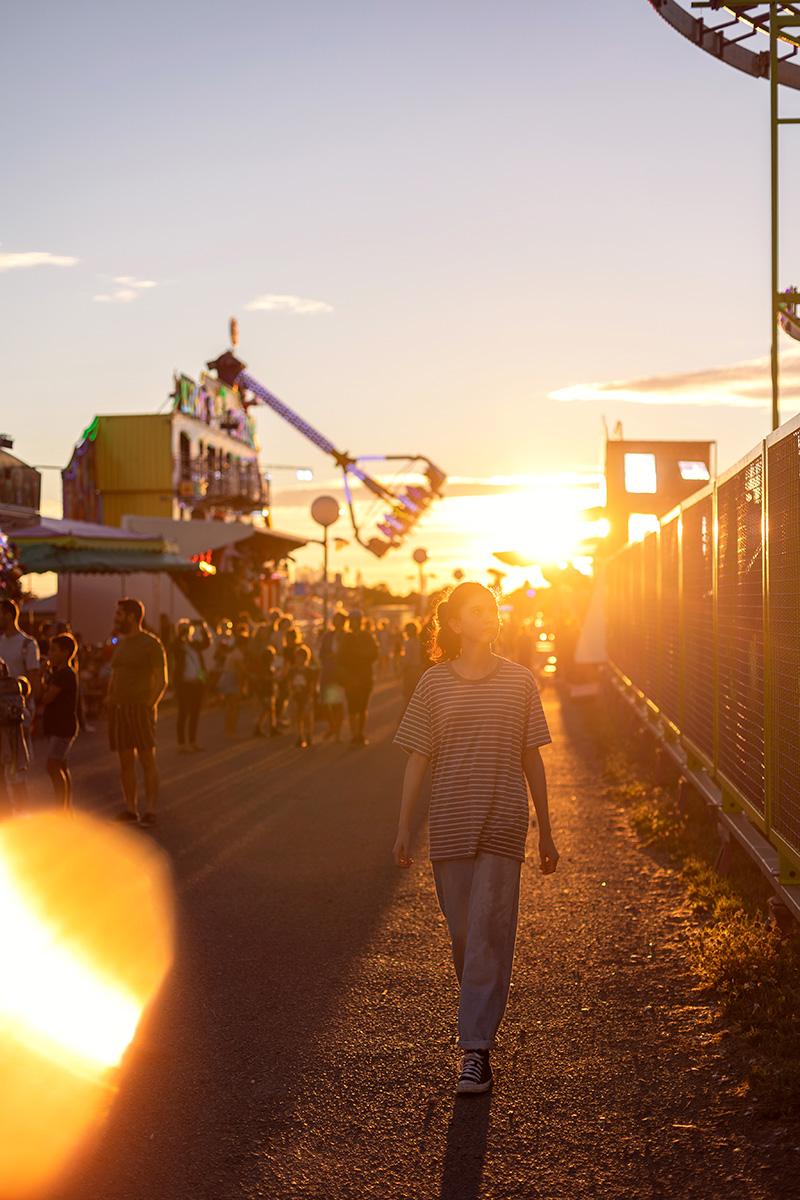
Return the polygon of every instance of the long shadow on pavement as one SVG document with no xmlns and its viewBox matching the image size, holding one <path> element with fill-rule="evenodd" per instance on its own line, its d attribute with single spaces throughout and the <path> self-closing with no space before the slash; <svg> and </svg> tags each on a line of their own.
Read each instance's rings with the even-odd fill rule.
<svg viewBox="0 0 800 1200">
<path fill-rule="evenodd" d="M 492 1093 L 476 1096 L 460 1096 L 456 1098 L 448 1128 L 440 1194 L 441 1200 L 476 1200 L 480 1197 L 489 1128 Z"/>
<path fill-rule="evenodd" d="M 162 761 L 164 805 L 157 835 L 175 864 L 179 915 L 177 965 L 153 1011 L 145 1016 L 123 1072 L 123 1084 L 100 1144 L 59 1192 L 59 1200 L 191 1200 L 248 1194 L 262 1176 L 265 1159 L 281 1161 L 283 1137 L 296 1121 L 297 1100 L 315 1079 L 316 1062 L 350 970 L 397 887 L 398 874 L 390 859 L 402 770 L 402 754 L 390 745 L 400 707 L 399 689 L 384 687 L 375 696 L 371 746 L 366 749 L 324 745 L 291 753 L 286 739 L 266 744 L 247 740 L 204 755 L 201 772 L 196 758 L 180 758 L 167 742 L 172 721 L 164 721 Z M 86 771 L 104 810 L 114 793 L 114 770 L 98 740 L 97 752 L 87 745 Z M 209 746 L 219 734 L 220 714 L 205 715 Z M 81 770 L 76 760 L 76 801 L 80 806 Z"/>
</svg>

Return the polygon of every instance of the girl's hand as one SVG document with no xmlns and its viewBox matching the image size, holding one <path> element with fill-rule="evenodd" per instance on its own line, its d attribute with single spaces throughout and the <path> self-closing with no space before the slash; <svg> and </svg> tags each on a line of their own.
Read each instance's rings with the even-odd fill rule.
<svg viewBox="0 0 800 1200">
<path fill-rule="evenodd" d="M 410 842 L 410 837 L 409 830 L 405 829 L 399 829 L 392 853 L 395 863 L 399 867 L 406 868 L 410 867 L 413 861 L 409 856 Z"/>
<path fill-rule="evenodd" d="M 540 869 L 543 874 L 550 874 L 555 872 L 559 856 L 555 844 L 551 835 L 546 835 L 542 834 L 539 839 Z"/>
</svg>

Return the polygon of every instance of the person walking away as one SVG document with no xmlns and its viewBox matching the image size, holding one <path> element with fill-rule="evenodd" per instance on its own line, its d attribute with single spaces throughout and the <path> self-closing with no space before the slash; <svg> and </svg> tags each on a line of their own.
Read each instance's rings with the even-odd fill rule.
<svg viewBox="0 0 800 1200">
<path fill-rule="evenodd" d="M 402 657 L 404 642 L 404 629 L 398 626 L 393 629 L 393 670 L 395 678 L 402 678 Z"/>
<path fill-rule="evenodd" d="M 347 701 L 348 715 L 351 731 L 351 742 L 355 745 L 368 745 L 364 731 L 369 700 L 373 686 L 373 664 L 378 655 L 378 649 L 372 634 L 363 628 L 363 614 L 358 610 L 352 610 L 348 617 L 349 631 L 342 639 L 339 651 L 339 661 L 343 684 Z"/>
<path fill-rule="evenodd" d="M 6 663 L 10 677 L 19 679 L 22 675 L 28 679 L 34 700 L 38 700 L 40 695 L 40 658 L 39 647 L 35 639 L 30 637 L 19 628 L 19 608 L 15 601 L 9 598 L 2 598 L 0 602 L 0 658 Z"/>
<path fill-rule="evenodd" d="M 75 639 L 70 634 L 61 634 L 52 638 L 49 645 L 48 668 L 43 678 L 43 730 L 46 741 L 46 767 L 54 790 L 55 798 L 65 812 L 73 812 L 73 789 L 68 757 L 78 732 L 78 680 L 75 668 L 78 647 Z"/>
<path fill-rule="evenodd" d="M 166 655 L 161 640 L 143 628 L 144 606 L 138 599 L 127 597 L 117 602 L 114 620 L 114 631 L 117 641 L 111 660 L 108 723 L 110 747 L 118 754 L 122 789 L 126 807 L 115 819 L 125 822 L 138 822 L 146 828 L 155 824 L 159 785 L 159 776 L 155 756 L 157 707 L 167 685 Z M 137 801 L 137 757 L 142 770 L 145 796 L 145 811 L 140 816 Z"/>
<path fill-rule="evenodd" d="M 290 617 L 283 617 L 278 624 L 278 629 L 281 634 L 280 647 L 276 653 L 281 665 L 277 675 L 276 697 L 275 701 L 276 715 L 276 723 L 279 729 L 286 728 L 286 718 L 288 714 L 289 693 L 288 674 L 289 670 L 294 663 L 294 656 L 301 639 L 298 631 L 293 625 Z"/>
<path fill-rule="evenodd" d="M 265 721 L 269 721 L 269 737 L 279 736 L 275 715 L 275 679 L 274 668 L 276 657 L 275 651 L 269 640 L 270 631 L 268 626 L 261 626 L 256 634 L 251 659 L 251 676 L 256 717 L 252 737 L 266 737 L 264 726 Z"/>
<path fill-rule="evenodd" d="M 535 652 L 535 640 L 533 634 L 533 622 L 527 618 L 522 624 L 516 643 L 515 654 L 515 661 L 533 671 Z"/>
<path fill-rule="evenodd" d="M 177 718 L 176 731 L 179 753 L 183 754 L 203 752 L 205 748 L 197 745 L 197 730 L 205 692 L 206 674 L 203 653 L 210 643 L 201 625 L 199 629 L 199 637 L 195 637 L 195 627 L 186 619 L 177 622 L 170 657 L 170 674 L 177 702 Z"/>
<path fill-rule="evenodd" d="M 247 669 L 246 652 L 249 639 L 246 630 L 242 628 L 235 632 L 233 647 L 229 649 L 223 663 L 218 685 L 219 694 L 225 705 L 225 740 L 233 740 L 236 736 L 236 728 L 246 681 Z"/>
<path fill-rule="evenodd" d="M 402 684 L 404 704 L 406 707 L 425 669 L 418 627 L 416 623 L 412 621 L 406 624 L 404 628 L 404 639 L 402 647 Z"/>
<path fill-rule="evenodd" d="M 465 581 L 438 605 L 435 623 L 434 666 L 423 674 L 404 714 L 394 741 L 408 753 L 398 828 L 393 854 L 397 867 L 410 867 L 410 821 L 428 765 L 433 764 L 429 824 L 430 852 L 437 897 L 449 929 L 454 965 L 459 984 L 458 1033 L 462 1055 L 457 1092 L 484 1092 L 493 1085 L 489 1054 L 505 1010 L 511 978 L 518 913 L 520 873 L 529 821 L 527 782 L 533 801 L 539 833 L 540 870 L 547 875 L 555 871 L 559 856 L 551 834 L 545 773 L 539 749 L 551 740 L 533 676 L 528 670 L 495 655 L 491 649 L 501 627 L 495 596 L 481 584 Z"/>
<path fill-rule="evenodd" d="M 389 678 L 391 670 L 391 659 L 393 647 L 393 635 L 387 619 L 378 622 L 376 637 L 378 648 L 378 662 L 377 671 L 379 678 Z"/>
<path fill-rule="evenodd" d="M 319 690 L 320 700 L 328 726 L 323 738 L 339 741 L 344 715 L 345 692 L 342 686 L 339 662 L 339 650 L 347 621 L 345 613 L 339 611 L 333 614 L 331 626 L 323 635 L 320 647 L 320 658 L 321 662 L 319 682 Z"/>
<path fill-rule="evenodd" d="M 212 661 L 212 667 L 209 678 L 209 689 L 213 702 L 222 699 L 219 693 L 218 685 L 226 657 L 235 644 L 232 622 L 227 619 L 223 619 L 217 624 L 213 640 Z"/>
<path fill-rule="evenodd" d="M 24 809 L 27 804 L 26 774 L 29 761 L 28 744 L 24 734 L 23 725 L 25 718 L 25 693 L 30 688 L 25 679 L 26 688 L 23 692 L 22 680 L 11 676 L 5 662 L 0 659 L 0 815 L 17 811 L 17 807 Z M 7 784 L 11 784 L 11 796 Z"/>
<path fill-rule="evenodd" d="M 307 645 L 301 644 L 294 649 L 293 664 L 288 670 L 289 712 L 291 726 L 297 735 L 296 748 L 307 748 L 313 742 L 314 709 L 318 671 L 311 664 L 311 652 Z"/>
<path fill-rule="evenodd" d="M 35 704 L 30 682 L 24 674 L 18 678 L 23 704 L 21 728 L 28 764 L 33 760 L 33 733 L 35 718 Z M 27 787 L 27 774 L 21 775 L 15 782 L 15 807 L 18 812 L 27 811 L 29 804 L 29 797 Z"/>
</svg>

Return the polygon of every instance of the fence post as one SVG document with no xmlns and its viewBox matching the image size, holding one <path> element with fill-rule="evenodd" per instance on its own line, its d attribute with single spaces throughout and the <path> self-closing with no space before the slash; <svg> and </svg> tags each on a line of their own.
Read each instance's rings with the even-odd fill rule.
<svg viewBox="0 0 800 1200">
<path fill-rule="evenodd" d="M 780 881 L 782 885 L 796 885 L 800 884 L 800 872 L 793 862 L 786 857 L 783 853 L 779 851 L 779 859 Z"/>
<path fill-rule="evenodd" d="M 712 490 L 712 516 L 711 527 L 712 549 L 712 626 L 713 648 L 713 733 L 712 737 L 713 743 L 712 761 L 715 778 L 719 768 L 719 631 L 718 620 L 719 598 L 718 561 L 718 492 L 717 483 L 715 478 Z"/>
<path fill-rule="evenodd" d="M 769 618 L 770 570 L 769 530 L 770 526 L 769 497 L 770 492 L 767 442 L 762 440 L 762 507 L 761 530 L 762 552 L 762 618 L 764 709 L 763 729 L 764 743 L 764 804 L 765 836 L 770 839 L 772 824 L 772 709 L 771 705 L 772 689 L 772 661 Z"/>
<path fill-rule="evenodd" d="M 743 811 L 742 807 L 732 794 L 726 788 L 722 787 L 722 809 L 724 813 L 735 814 Z"/>
</svg>

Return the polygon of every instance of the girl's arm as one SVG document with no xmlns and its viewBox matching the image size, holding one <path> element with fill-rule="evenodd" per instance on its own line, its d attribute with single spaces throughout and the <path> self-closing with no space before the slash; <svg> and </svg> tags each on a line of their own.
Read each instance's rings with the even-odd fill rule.
<svg viewBox="0 0 800 1200">
<path fill-rule="evenodd" d="M 410 822 L 418 797 L 419 791 L 429 763 L 429 758 L 417 752 L 411 752 L 405 771 L 397 837 L 392 852 L 395 863 L 400 867 L 409 867 L 413 860 L 409 857 L 410 841 Z"/>
<path fill-rule="evenodd" d="M 539 836 L 540 869 L 545 875 L 555 872 L 559 856 L 553 840 L 551 831 L 545 771 L 538 747 L 525 750 L 522 756 L 522 765 L 530 790 L 536 814 Z"/>
</svg>

